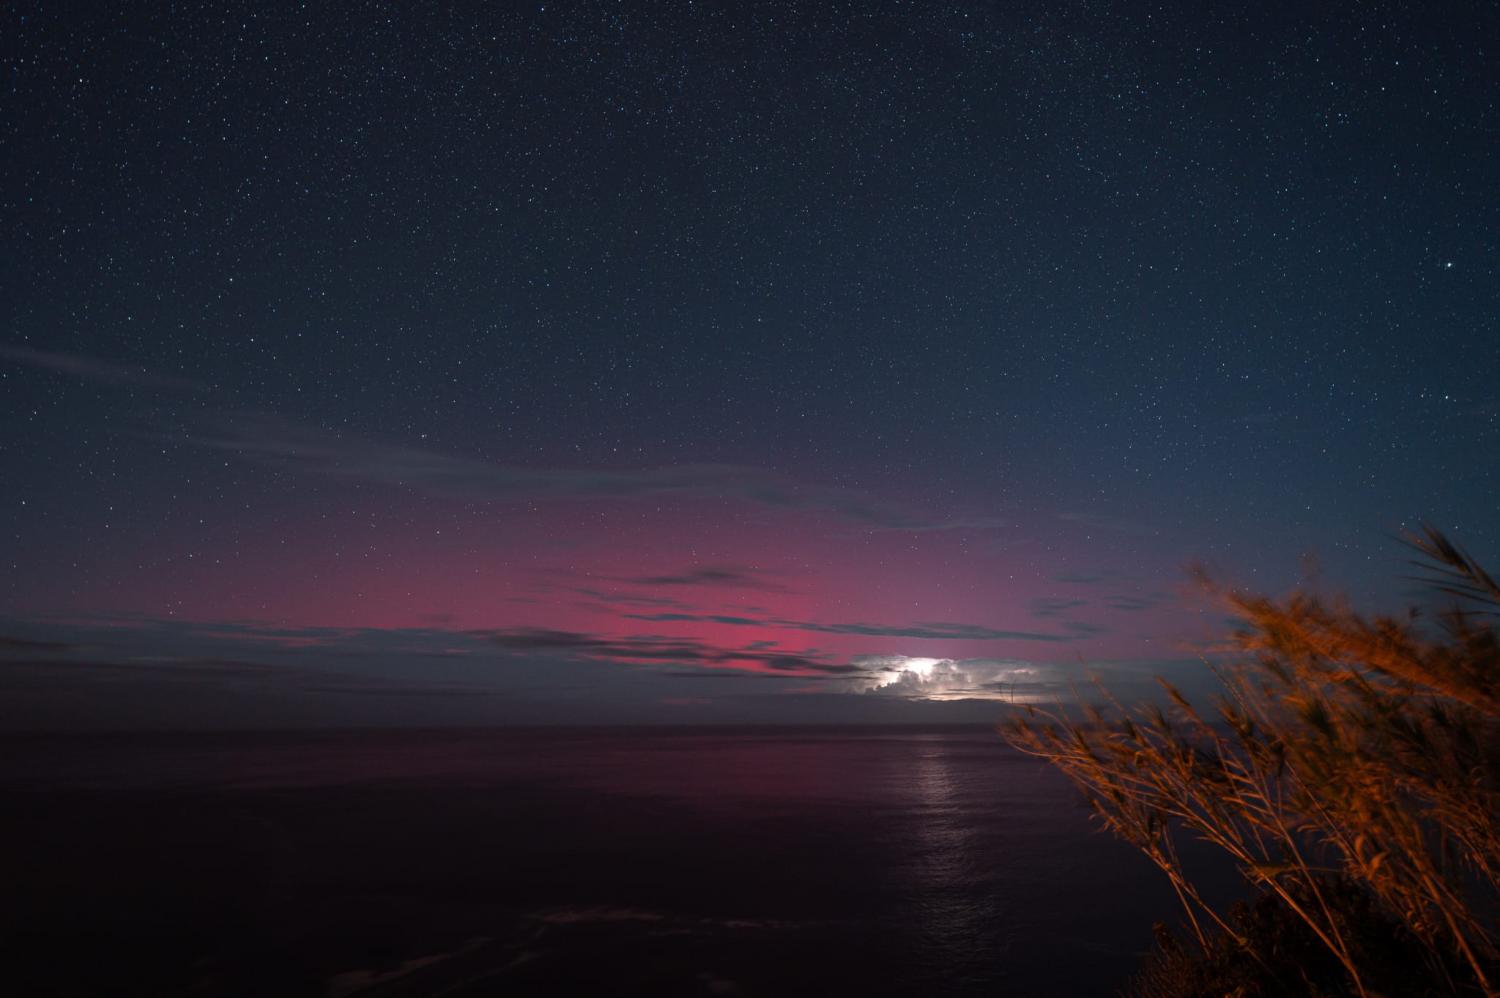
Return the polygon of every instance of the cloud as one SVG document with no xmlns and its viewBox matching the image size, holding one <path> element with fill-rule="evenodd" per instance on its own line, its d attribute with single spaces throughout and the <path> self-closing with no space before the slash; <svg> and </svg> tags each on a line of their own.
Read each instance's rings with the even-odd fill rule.
<svg viewBox="0 0 1500 998">
<path fill-rule="evenodd" d="M 357 628 L 277 625 L 248 621 L 195 621 L 106 616 L 35 624 L 55 632 L 64 628 L 70 640 L 24 640 L 8 647 L 0 642 L 0 668 L 14 663 L 17 656 L 50 663 L 60 669 L 132 670 L 140 674 L 223 675 L 256 672 L 284 672 L 310 665 L 339 667 L 328 675 L 341 675 L 346 666 L 360 671 L 376 660 L 458 659 L 486 649 L 484 644 L 456 631 L 439 628 Z"/>
<path fill-rule="evenodd" d="M 938 659 L 903 656 L 860 656 L 854 661 L 863 667 L 868 678 L 854 681 L 853 686 L 870 695 L 922 700 L 980 699 L 1011 701 L 1023 703 L 1057 699 L 1061 692 L 1055 679 L 1051 679 L 1052 667 L 1020 660 L 974 659 Z"/>
<path fill-rule="evenodd" d="M 27 639 L 11 635 L 0 634 L 0 655 L 48 653 L 58 653 L 73 650 L 76 646 L 69 642 Z"/>
<path fill-rule="evenodd" d="M 908 625 L 880 625 L 865 623 L 821 623 L 770 618 L 759 619 L 727 615 L 680 613 L 655 613 L 651 614 L 624 614 L 625 618 L 651 622 L 698 622 L 757 627 L 769 627 L 832 634 L 943 640 L 1012 640 L 1062 642 L 1072 640 L 1068 635 L 999 629 L 973 624 L 946 622 L 919 622 Z"/>
<path fill-rule="evenodd" d="M 1126 518 L 1111 515 L 1082 512 L 1064 512 L 1058 514 L 1058 519 L 1079 525 L 1087 529 L 1104 530 L 1134 536 L 1155 536 L 1161 532 L 1157 529 L 1144 523 Z"/>
<path fill-rule="evenodd" d="M 156 389 L 197 392 L 207 390 L 208 386 L 196 380 L 158 374 L 139 367 L 129 366 L 85 355 L 44 351 L 21 345 L 0 344 L 0 359 L 27 366 L 67 375 L 98 383 Z"/>
<path fill-rule="evenodd" d="M 1030 608 L 1032 616 L 1039 618 L 1050 618 L 1059 616 L 1068 611 L 1087 605 L 1087 601 L 1082 599 L 1047 597 L 1040 597 L 1031 601 Z"/>
<path fill-rule="evenodd" d="M 149 659 L 134 659 L 120 660 L 89 658 L 7 659 L 0 668 L 0 676 L 11 677 L 28 671 L 47 672 L 57 675 L 69 674 L 199 681 L 262 675 L 274 667 L 251 661 L 212 658 L 159 656 Z"/>
<path fill-rule="evenodd" d="M 860 671 L 857 666 L 829 661 L 825 658 L 808 653 L 775 652 L 761 649 L 720 647 L 695 639 L 652 636 L 607 637 L 577 632 L 536 628 L 513 628 L 469 632 L 506 651 L 557 653 L 595 659 L 644 664 L 688 663 L 805 676 L 845 675 Z"/>
<path fill-rule="evenodd" d="M 737 670 L 715 669 L 695 670 L 685 669 L 661 670 L 658 675 L 674 678 L 703 679 L 733 679 L 742 678 L 748 674 Z"/>
<path fill-rule="evenodd" d="M 996 629 L 980 625 L 943 622 L 919 622 L 908 626 L 893 626 L 856 623 L 823 624 L 805 623 L 797 625 L 800 629 L 828 633 L 944 640 L 1015 640 L 1057 642 L 1070 640 L 1065 636 L 1056 634 Z"/>
<path fill-rule="evenodd" d="M 24 662 L 0 654 L 0 667 L 28 665 L 62 669 L 115 670 L 141 676 L 204 678 L 254 674 L 284 676 L 299 675 L 325 689 L 352 684 L 389 687 L 457 688 L 454 676 L 498 679 L 511 689 L 519 673 L 512 669 L 500 674 L 494 668 L 497 654 L 537 653 L 535 675 L 551 687 L 556 681 L 547 671 L 565 659 L 617 664 L 626 663 L 738 669 L 743 674 L 815 677 L 852 674 L 857 668 L 812 651 L 777 650 L 773 642 L 755 642 L 744 647 L 728 647 L 693 638 L 647 635 L 613 637 L 570 631 L 523 627 L 461 631 L 420 627 L 388 628 L 290 627 L 242 621 L 202 622 L 140 618 L 110 618 L 67 625 L 81 638 L 76 643 L 27 641 L 32 647 Z M 52 655 L 51 649 L 111 649 L 105 661 L 91 661 L 79 655 Z"/>
<path fill-rule="evenodd" d="M 731 566 L 704 566 L 689 569 L 679 573 L 671 574 L 617 579 L 616 581 L 642 586 L 717 586 L 729 588 L 746 588 L 767 591 L 785 591 L 785 587 L 765 579 L 759 569 Z"/>
<path fill-rule="evenodd" d="M 1131 594 L 1123 594 L 1111 595 L 1104 598 L 1103 603 L 1107 608 L 1123 611 L 1143 611 L 1160 606 L 1172 600 L 1171 594 L 1163 592 L 1153 592 L 1141 595 Z"/>
<path fill-rule="evenodd" d="M 302 687 L 303 692 L 320 694 L 402 697 L 458 697 L 465 698 L 478 696 L 491 697 L 504 696 L 506 691 L 475 686 L 414 685 L 375 684 L 344 682 L 336 684 L 310 685 Z"/>
<path fill-rule="evenodd" d="M 1017 659 L 941 659 L 896 655 L 858 656 L 852 661 L 864 671 L 842 684 L 843 688 L 872 696 L 931 701 L 974 700 L 997 700 L 1018 703 L 1060 703 L 1072 701 L 1080 694 L 1087 697 L 1095 681 L 1125 701 L 1161 698 L 1161 688 L 1154 677 L 1169 674 L 1175 684 L 1191 690 L 1194 697 L 1219 690 L 1217 676 L 1198 661 L 1113 660 L 1071 664 L 1044 663 Z"/>
<path fill-rule="evenodd" d="M 624 618 L 650 622 L 693 622 L 714 623 L 741 626 L 772 626 L 777 622 L 734 615 L 689 613 L 685 612 L 665 612 L 645 614 L 622 614 Z"/>
<path fill-rule="evenodd" d="M 1153 675 L 1164 674 L 1196 699 L 1214 676 L 1201 662 L 1102 661 L 1055 664 L 1014 659 L 946 659 L 869 654 L 848 660 L 811 648 L 779 649 L 764 642 L 728 643 L 647 633 L 617 637 L 571 631 L 517 628 L 469 632 L 421 628 L 288 627 L 243 621 L 204 622 L 134 617 L 87 620 L 0 622 L 0 631 L 31 647 L 0 655 L 0 695 L 16 708 L 0 716 L 0 730 L 248 728 L 523 723 L 662 723 L 673 719 L 656 710 L 664 697 L 713 695 L 699 721 L 810 723 L 832 719 L 896 722 L 913 719 L 990 721 L 1003 702 L 1068 702 L 1097 672 L 1126 703 L 1161 695 Z"/>
<path fill-rule="evenodd" d="M 848 489 L 803 484 L 765 469 L 731 464 L 702 464 L 632 469 L 531 468 L 508 465 L 309 427 L 269 414 L 237 413 L 221 416 L 203 430 L 185 438 L 189 443 L 280 467 L 354 480 L 423 490 L 434 494 L 481 500 L 640 498 L 678 495 L 729 498 L 769 507 L 829 513 L 876 527 L 931 530 L 941 523 L 912 515 L 892 505 Z"/>
</svg>

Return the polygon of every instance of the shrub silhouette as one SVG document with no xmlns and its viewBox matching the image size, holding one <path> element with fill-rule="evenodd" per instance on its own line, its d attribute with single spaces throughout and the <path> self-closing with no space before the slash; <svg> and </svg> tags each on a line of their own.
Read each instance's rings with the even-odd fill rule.
<svg viewBox="0 0 1500 998">
<path fill-rule="evenodd" d="M 1084 721 L 1033 708 L 1005 728 L 1013 745 L 1056 764 L 1083 791 L 1107 828 L 1137 847 L 1165 872 L 1185 907 L 1203 967 L 1232 953 L 1281 992 L 1331 993 L 1298 969 L 1307 963 L 1268 950 L 1267 911 L 1293 922 L 1342 969 L 1344 994 L 1413 994 L 1391 965 L 1390 954 L 1411 947 L 1435 993 L 1496 994 L 1496 914 L 1500 882 L 1500 641 L 1491 622 L 1500 606 L 1500 586 L 1461 550 L 1431 528 L 1408 542 L 1421 554 L 1428 580 L 1458 601 L 1429 636 L 1414 611 L 1405 618 L 1366 616 L 1301 592 L 1281 601 L 1225 591 L 1200 574 L 1201 583 L 1241 618 L 1232 664 L 1217 668 L 1226 692 L 1208 715 L 1162 680 L 1172 706 L 1126 709 L 1106 695 L 1104 707 L 1087 706 Z M 1183 828 L 1226 851 L 1263 897 L 1249 910 L 1227 917 L 1207 905 L 1182 867 L 1172 837 Z M 1153 995 L 1196 993 L 1183 959 L 1165 948 L 1140 986 Z M 1270 985 L 1242 985 L 1241 994 Z"/>
</svg>

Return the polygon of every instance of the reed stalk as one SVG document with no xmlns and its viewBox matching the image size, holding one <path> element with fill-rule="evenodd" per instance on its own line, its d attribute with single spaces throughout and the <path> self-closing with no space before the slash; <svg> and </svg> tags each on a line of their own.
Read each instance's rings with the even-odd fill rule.
<svg viewBox="0 0 1500 998">
<path fill-rule="evenodd" d="M 1500 605 L 1500 586 L 1463 551 L 1431 529 L 1409 539 L 1429 580 L 1460 604 L 1438 616 L 1436 629 L 1423 626 L 1419 615 L 1366 617 L 1345 605 L 1300 592 L 1280 600 L 1228 591 L 1200 573 L 1200 584 L 1242 620 L 1228 664 L 1215 667 L 1225 689 L 1210 718 L 1170 683 L 1162 682 L 1169 706 L 1124 707 L 1101 689 L 1101 706 L 1087 706 L 1083 717 L 1032 707 L 1004 728 L 1012 744 L 1055 765 L 1082 789 L 1104 826 L 1145 853 L 1169 878 L 1186 911 L 1198 946 L 1208 951 L 1210 924 L 1240 945 L 1247 945 L 1231 920 L 1207 906 L 1183 866 L 1172 838 L 1186 830 L 1227 853 L 1250 884 L 1277 897 L 1342 966 L 1351 995 L 1380 995 L 1380 981 L 1369 981 L 1345 893 L 1330 886 L 1350 882 L 1381 913 L 1418 940 L 1434 975 L 1462 993 L 1496 997 L 1497 913 L 1500 909 L 1500 643 L 1492 622 Z"/>
</svg>

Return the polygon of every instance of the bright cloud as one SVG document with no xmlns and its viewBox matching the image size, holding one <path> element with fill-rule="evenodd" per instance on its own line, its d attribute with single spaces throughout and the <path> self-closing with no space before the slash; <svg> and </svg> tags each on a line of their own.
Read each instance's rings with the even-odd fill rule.
<svg viewBox="0 0 1500 998">
<path fill-rule="evenodd" d="M 863 693 L 929 700 L 990 699 L 1022 703 L 1055 698 L 1058 678 L 1053 667 L 1020 660 L 998 659 L 948 659 L 886 655 L 856 657 L 852 663 L 860 667 L 860 678 L 855 681 Z"/>
</svg>

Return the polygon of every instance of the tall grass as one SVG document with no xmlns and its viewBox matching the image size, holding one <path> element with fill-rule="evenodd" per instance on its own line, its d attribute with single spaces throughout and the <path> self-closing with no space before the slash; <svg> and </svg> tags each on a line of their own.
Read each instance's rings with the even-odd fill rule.
<svg viewBox="0 0 1500 998">
<path fill-rule="evenodd" d="M 1344 605 L 1301 592 L 1281 600 L 1226 591 L 1204 577 L 1201 584 L 1242 619 L 1230 665 L 1217 667 L 1226 692 L 1210 712 L 1162 681 L 1171 706 L 1125 707 L 1110 699 L 1086 709 L 1086 719 L 1032 708 L 1005 729 L 1013 744 L 1058 766 L 1086 795 L 1108 829 L 1140 849 L 1166 874 L 1182 901 L 1201 952 L 1221 951 L 1226 941 L 1275 975 L 1286 975 L 1237 920 L 1209 906 L 1184 870 L 1173 839 L 1180 829 L 1198 835 L 1231 856 L 1244 876 L 1331 954 L 1346 978 L 1344 991 L 1361 996 L 1388 994 L 1362 911 L 1371 911 L 1416 944 L 1436 993 L 1497 995 L 1497 912 L 1500 908 L 1500 640 L 1492 623 L 1500 606 L 1500 585 L 1461 550 L 1431 529 L 1411 539 L 1428 579 L 1459 602 L 1425 629 L 1417 615 L 1367 617 Z"/>
</svg>

